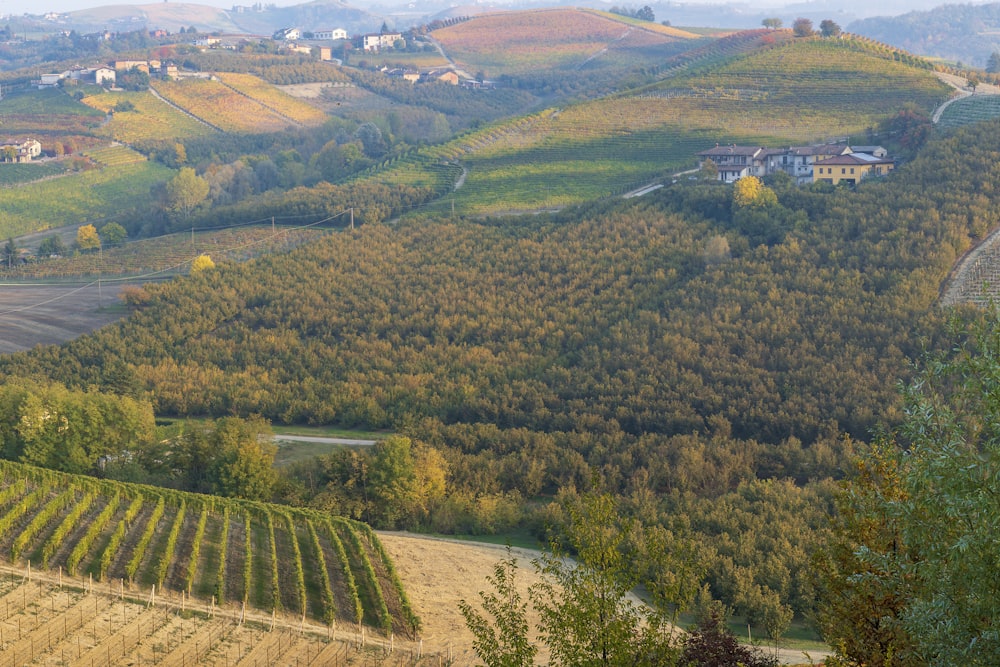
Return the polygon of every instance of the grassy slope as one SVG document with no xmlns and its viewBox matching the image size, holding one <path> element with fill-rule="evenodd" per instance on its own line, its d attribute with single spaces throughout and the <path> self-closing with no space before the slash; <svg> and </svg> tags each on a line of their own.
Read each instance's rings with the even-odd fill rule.
<svg viewBox="0 0 1000 667">
<path fill-rule="evenodd" d="M 172 170 L 153 162 L 144 161 L 85 171 L 81 173 L 33 183 L 0 191 L 0 237 L 15 236 L 77 223 L 97 222 L 107 219 L 112 212 L 131 209 L 139 201 L 147 201 L 151 186 L 172 176 Z"/>
<path fill-rule="evenodd" d="M 462 138 L 430 152 L 440 159 L 461 162 L 468 172 L 462 187 L 431 210 L 450 210 L 453 201 L 456 211 L 475 215 L 559 207 L 621 192 L 695 165 L 694 153 L 717 142 L 745 142 L 777 145 L 816 142 L 861 134 L 909 103 L 929 111 L 950 92 L 927 70 L 896 62 L 853 43 L 813 40 L 791 40 L 779 33 L 777 44 L 766 44 L 769 35 L 757 32 L 702 48 L 696 56 L 675 67 L 665 64 L 661 82 L 634 91 L 506 122 Z M 406 162 L 379 177 L 413 179 L 412 171 L 421 168 Z"/>
</svg>

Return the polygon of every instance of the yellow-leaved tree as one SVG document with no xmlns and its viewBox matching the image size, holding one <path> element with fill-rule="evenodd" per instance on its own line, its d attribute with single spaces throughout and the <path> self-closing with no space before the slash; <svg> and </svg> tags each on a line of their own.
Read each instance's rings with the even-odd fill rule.
<svg viewBox="0 0 1000 667">
<path fill-rule="evenodd" d="M 208 254 L 201 254 L 192 261 L 191 269 L 191 273 L 198 273 L 205 270 L 214 268 L 215 266 L 214 262 Z"/>
<path fill-rule="evenodd" d="M 98 232 L 93 224 L 86 224 L 78 228 L 76 240 L 77 246 L 82 250 L 90 250 L 99 248 L 101 244 Z"/>
<path fill-rule="evenodd" d="M 766 207 L 777 203 L 777 196 L 773 190 L 765 186 L 761 180 L 754 176 L 745 176 L 734 182 L 733 199 L 733 204 L 736 209 Z"/>
</svg>

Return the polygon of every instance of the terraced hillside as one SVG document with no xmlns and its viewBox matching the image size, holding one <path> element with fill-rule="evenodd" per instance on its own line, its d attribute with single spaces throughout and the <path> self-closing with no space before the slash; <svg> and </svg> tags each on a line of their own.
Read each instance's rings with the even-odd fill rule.
<svg viewBox="0 0 1000 667">
<path fill-rule="evenodd" d="M 99 584 L 119 580 L 131 589 L 147 591 L 153 586 L 232 609 L 246 606 L 269 611 L 286 611 L 327 624 L 363 624 L 384 632 L 414 637 L 421 627 L 382 544 L 367 525 L 321 513 L 76 476 L 0 460 L 0 554 L 14 563 L 32 563 L 33 567 L 63 572 L 72 577 L 89 576 Z"/>
</svg>

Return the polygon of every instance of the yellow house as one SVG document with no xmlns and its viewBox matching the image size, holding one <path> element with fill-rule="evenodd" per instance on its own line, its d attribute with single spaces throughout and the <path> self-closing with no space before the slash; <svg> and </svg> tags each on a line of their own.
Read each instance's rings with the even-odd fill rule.
<svg viewBox="0 0 1000 667">
<path fill-rule="evenodd" d="M 826 182 L 836 184 L 843 182 L 855 185 L 865 178 L 885 175 L 894 168 L 894 160 L 878 157 L 865 153 L 850 153 L 816 161 L 813 166 L 813 182 Z"/>
</svg>

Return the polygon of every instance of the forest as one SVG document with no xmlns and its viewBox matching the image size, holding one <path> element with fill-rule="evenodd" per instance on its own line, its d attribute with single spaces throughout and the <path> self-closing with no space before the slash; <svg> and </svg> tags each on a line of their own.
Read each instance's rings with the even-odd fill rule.
<svg viewBox="0 0 1000 667">
<path fill-rule="evenodd" d="M 577 493 L 593 488 L 616 494 L 626 512 L 650 526 L 671 526 L 700 536 L 712 593 L 751 618 L 786 609 L 807 615 L 816 605 L 809 555 L 826 539 L 836 480 L 845 476 L 853 450 L 882 424 L 899 424 L 902 406 L 893 382 L 910 378 L 912 358 L 943 345 L 945 314 L 935 307 L 938 286 L 958 256 L 998 221 L 987 194 L 1000 186 L 995 125 L 985 124 L 933 139 L 891 179 L 851 189 L 797 188 L 781 178 L 767 185 L 774 196 L 745 201 L 723 184 L 686 182 L 635 200 L 602 202 L 546 216 L 489 220 L 412 218 L 392 226 L 368 224 L 278 256 L 201 272 L 185 280 L 149 286 L 130 319 L 62 346 L 43 348 L 0 359 L 2 373 L 149 398 L 157 415 L 260 415 L 279 423 L 328 423 L 398 431 L 416 442 L 414 451 L 397 452 L 408 487 L 390 511 L 357 494 L 366 473 L 365 454 L 347 453 L 289 471 L 274 489 L 279 500 L 334 510 L 384 526 L 430 529 L 442 532 L 557 531 Z M 446 474 L 443 494 L 414 479 L 417 456 L 431 456 Z"/>
</svg>

